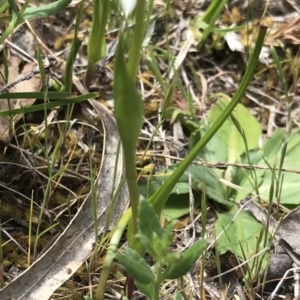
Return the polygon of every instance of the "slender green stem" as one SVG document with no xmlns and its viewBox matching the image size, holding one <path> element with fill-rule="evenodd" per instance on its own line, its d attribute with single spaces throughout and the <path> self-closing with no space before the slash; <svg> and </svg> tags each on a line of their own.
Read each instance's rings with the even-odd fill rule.
<svg viewBox="0 0 300 300">
<path fill-rule="evenodd" d="M 141 52 L 143 42 L 145 31 L 144 16 L 145 18 L 146 1 L 144 0 L 138 0 L 137 2 L 135 16 L 135 24 L 134 35 L 131 49 L 129 55 L 128 69 L 129 75 L 134 82 L 135 80 L 140 62 Z"/>
<path fill-rule="evenodd" d="M 111 1 L 105 0 L 94 0 L 93 15 L 92 29 L 91 30 L 90 37 L 88 45 L 88 66 L 86 76 L 86 86 L 88 87 L 93 78 L 96 67 L 97 62 L 101 60 L 101 59 L 105 54 L 106 50 L 105 37 L 105 33 L 109 12 L 109 2 Z"/>
<path fill-rule="evenodd" d="M 109 276 L 111 265 L 115 257 L 116 252 L 121 238 L 132 216 L 131 209 L 128 209 L 123 215 L 119 221 L 114 232 L 113 233 L 108 249 L 103 262 L 102 270 L 99 282 L 97 288 L 95 298 L 95 300 L 105 300 L 104 295 L 108 278 Z"/>
</svg>

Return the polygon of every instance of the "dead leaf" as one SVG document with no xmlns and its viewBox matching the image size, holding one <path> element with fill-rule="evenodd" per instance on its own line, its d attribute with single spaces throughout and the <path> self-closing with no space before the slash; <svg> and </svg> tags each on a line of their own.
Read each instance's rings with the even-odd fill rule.
<svg viewBox="0 0 300 300">
<path fill-rule="evenodd" d="M 288 40 L 294 44 L 296 45 L 300 44 L 299 35 L 299 28 L 300 18 L 291 21 L 287 23 L 280 24 L 277 28 L 277 29 L 268 34 L 266 39 L 265 41 L 265 45 L 271 46 L 275 46 L 282 45 L 282 41 L 280 40 Z"/>
<path fill-rule="evenodd" d="M 23 78 L 25 74 L 32 72 L 37 65 L 35 62 L 27 63 L 22 70 L 20 74 L 19 71 L 21 60 L 18 56 L 10 56 L 8 63 L 9 63 L 8 71 L 9 73 L 8 80 L 8 84 L 16 81 L 19 79 Z M 36 92 L 41 90 L 42 84 L 41 76 L 38 74 L 27 80 L 22 81 L 18 83 L 9 89 L 9 93 L 22 92 Z M 9 142 L 13 133 L 15 124 L 21 119 L 22 115 L 23 114 L 19 114 L 11 117 L 0 117 L 0 140 L 5 142 Z M 10 99 L 12 100 L 1 99 L 0 104 L 0 111 L 5 111 L 33 105 L 36 99 Z M 0 87 L 3 88 L 5 84 L 0 76 Z M 1 71 L 3 75 L 3 66 Z"/>
</svg>

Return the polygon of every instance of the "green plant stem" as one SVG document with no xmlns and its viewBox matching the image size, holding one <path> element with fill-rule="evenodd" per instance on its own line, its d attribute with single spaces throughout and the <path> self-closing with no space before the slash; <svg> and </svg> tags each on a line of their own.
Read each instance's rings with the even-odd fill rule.
<svg viewBox="0 0 300 300">
<path fill-rule="evenodd" d="M 144 0 L 138 0 L 137 3 L 135 11 L 135 22 L 134 35 L 131 49 L 129 55 L 128 70 L 130 78 L 135 82 L 136 77 L 138 70 L 139 65 L 140 63 L 141 51 L 144 38 L 145 31 L 145 27 L 144 18 L 146 6 L 146 1 Z"/>
<path fill-rule="evenodd" d="M 163 269 L 160 262 L 157 262 L 155 266 L 156 271 L 155 272 L 155 282 L 153 284 L 153 300 L 159 300 L 159 297 L 160 285 L 163 281 L 163 279 L 161 275 L 163 271 Z"/>
<path fill-rule="evenodd" d="M 154 288 L 153 296 L 153 300 L 159 300 L 159 295 L 160 285 L 156 283 L 154 283 L 153 290 Z"/>
<path fill-rule="evenodd" d="M 139 194 L 137 181 L 136 164 L 136 159 L 135 152 L 131 151 L 126 151 L 124 146 L 123 152 L 124 150 L 125 165 L 127 184 L 128 182 L 128 187 L 130 199 L 130 203 L 132 211 L 133 231 L 135 235 L 138 231 L 138 218 L 139 198 Z"/>
<path fill-rule="evenodd" d="M 90 37 L 88 45 L 88 64 L 86 76 L 85 81 L 87 87 L 89 86 L 95 73 L 96 67 L 97 62 L 101 60 L 101 59 L 105 54 L 106 50 L 105 37 L 105 31 L 107 23 L 109 12 L 109 2 L 111 1 L 105 0 L 94 0 L 93 15 L 92 29 L 91 30 Z"/>
<path fill-rule="evenodd" d="M 213 0 L 206 11 L 203 16 L 202 21 L 208 24 L 207 28 L 204 29 L 201 39 L 201 41 L 200 45 L 203 45 L 209 35 L 213 30 L 213 25 L 214 27 L 215 22 L 220 15 L 224 7 L 227 2 L 227 0 Z"/>
<path fill-rule="evenodd" d="M 116 252 L 121 238 L 132 216 L 132 214 L 131 209 L 128 209 L 123 215 L 116 226 L 116 228 L 113 234 L 109 244 L 108 249 L 103 262 L 102 270 L 99 282 L 97 288 L 95 298 L 95 300 L 105 300 L 104 296 L 107 282 L 109 275 L 112 263 L 115 257 Z"/>
</svg>

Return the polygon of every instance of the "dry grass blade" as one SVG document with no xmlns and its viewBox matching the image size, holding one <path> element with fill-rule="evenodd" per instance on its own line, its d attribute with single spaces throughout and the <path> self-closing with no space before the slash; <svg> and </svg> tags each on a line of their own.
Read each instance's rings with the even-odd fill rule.
<svg viewBox="0 0 300 300">
<path fill-rule="evenodd" d="M 92 253 L 95 241 L 95 231 L 94 226 L 92 196 L 90 192 L 80 209 L 72 220 L 69 225 L 54 244 L 29 268 L 0 292 L 0 299 L 31 300 L 46 300 L 50 298 L 54 291 L 62 285 L 66 280 L 70 278 L 81 265 Z M 99 232 L 100 234 L 106 222 L 107 214 L 114 188 L 113 183 L 113 177 L 116 168 L 115 186 L 121 182 L 123 175 L 123 169 L 122 154 L 116 165 L 116 151 L 119 138 L 115 122 L 109 112 L 100 104 L 96 101 L 90 100 L 97 113 L 102 120 L 103 126 L 105 132 L 102 165 L 95 182 L 98 203 L 97 212 Z M 126 186 L 123 186 L 118 200 L 115 204 L 110 221 L 112 225 L 117 221 L 123 210 L 128 196 Z"/>
</svg>

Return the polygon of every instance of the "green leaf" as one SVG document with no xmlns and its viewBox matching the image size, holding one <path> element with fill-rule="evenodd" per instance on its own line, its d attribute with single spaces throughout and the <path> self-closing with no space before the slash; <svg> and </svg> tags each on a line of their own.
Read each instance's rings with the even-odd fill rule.
<svg viewBox="0 0 300 300">
<path fill-rule="evenodd" d="M 229 251 L 238 257 L 244 259 L 249 259 L 256 254 L 256 253 L 264 248 L 263 243 L 264 237 L 259 241 L 262 231 L 265 235 L 265 228 L 252 216 L 250 212 L 243 210 L 239 211 L 236 205 L 228 211 L 218 214 L 218 219 L 216 223 L 215 230 L 216 237 L 218 237 L 217 242 L 218 253 L 223 254 Z M 254 260 L 250 260 L 249 263 L 250 269 L 258 265 L 261 260 L 258 259 Z M 266 258 L 263 254 L 258 257 L 263 260 L 261 266 L 260 266 L 262 270 L 268 263 Z"/>
<path fill-rule="evenodd" d="M 82 42 L 78 37 L 78 33 L 80 24 L 81 22 L 83 11 L 83 2 L 81 2 L 77 13 L 75 29 L 74 33 L 74 37 L 70 51 L 68 57 L 65 69 L 65 90 L 67 91 L 71 91 L 73 82 L 73 67 L 76 56 L 81 46 Z"/>
<path fill-rule="evenodd" d="M 259 150 L 254 150 L 256 151 L 250 151 L 246 154 L 243 154 L 240 159 L 241 163 L 244 164 L 249 165 L 249 163 L 253 165 L 257 165 L 260 160 L 262 159 L 263 155 L 263 151 Z M 232 170 L 232 182 L 237 185 L 241 185 L 244 180 L 246 180 L 249 175 L 250 171 L 249 169 L 245 169 L 240 167 L 233 167 Z"/>
<path fill-rule="evenodd" d="M 265 160 L 272 166 L 278 167 L 279 165 L 280 152 L 283 143 L 284 133 L 280 128 L 274 131 L 272 136 L 265 144 L 262 149 L 263 153 L 263 157 L 256 163 L 259 166 L 264 167 L 267 169 L 260 170 L 256 170 L 258 181 L 258 189 L 261 197 L 266 200 L 269 200 L 269 195 L 271 184 L 273 179 L 272 170 L 269 169 Z M 283 181 L 281 193 L 280 203 L 296 205 L 300 204 L 299 194 L 300 192 L 300 174 L 293 172 L 283 171 Z M 283 168 L 296 171 L 300 169 L 300 130 L 297 130 L 289 137 L 285 157 L 283 164 Z M 238 192 L 237 199 L 242 199 L 246 195 L 253 192 L 253 187 L 250 183 L 252 179 L 250 177 L 243 180 L 240 185 L 243 190 Z M 279 174 L 277 170 L 275 175 Z"/>
<path fill-rule="evenodd" d="M 141 240 L 148 252 L 154 259 L 154 260 L 158 260 L 161 256 L 163 251 L 162 252 L 161 240 L 163 236 L 163 232 L 160 225 L 159 219 L 153 208 L 151 204 L 150 204 L 145 200 L 140 201 L 139 216 L 139 220 L 138 218 L 139 226 L 139 231 L 138 236 Z"/>
<path fill-rule="evenodd" d="M 218 131 L 200 152 L 199 151 L 198 157 L 202 159 L 206 162 L 210 163 L 227 162 L 227 140 L 226 142 L 219 136 Z M 207 128 L 203 128 L 194 132 L 191 136 L 189 140 L 189 148 L 191 149 L 200 141 L 201 137 L 202 136 L 207 132 Z"/>
<path fill-rule="evenodd" d="M 121 35 L 119 39 L 116 56 L 114 83 L 114 89 L 113 89 L 115 105 L 115 114 L 118 130 L 122 143 L 125 161 L 126 177 L 128 185 L 131 206 L 132 210 L 133 234 L 136 234 L 138 230 L 138 225 L 137 223 L 138 217 L 139 195 L 137 182 L 136 163 L 136 156 L 135 156 L 137 140 L 143 123 L 143 103 L 140 95 L 135 86 L 135 84 L 129 75 L 124 58 L 125 57 L 123 36 Z M 133 237 L 129 237 L 129 246 L 132 246 L 131 242 Z"/>
<path fill-rule="evenodd" d="M 227 162 L 232 163 L 239 161 L 240 156 L 246 151 L 245 147 L 244 142 L 240 133 L 232 120 L 228 118 L 221 127 L 218 133 L 218 137 L 222 138 L 227 146 L 227 153 L 228 155 Z M 247 140 L 248 150 L 256 149 L 258 146 L 259 139 L 262 132 L 261 126 L 258 122 L 244 106 L 239 103 L 232 114 L 239 124 L 241 128 L 244 132 Z M 210 111 L 208 116 L 209 122 L 214 123 L 220 117 L 223 112 L 225 106 L 228 105 L 228 100 L 222 97 L 214 106 Z"/>
<path fill-rule="evenodd" d="M 129 148 L 135 148 L 136 142 L 140 132 L 142 126 L 143 118 L 143 105 L 142 101 L 141 96 L 137 90 L 134 83 L 129 76 L 125 62 L 124 57 L 124 43 L 122 39 L 120 39 L 117 51 L 115 68 L 114 89 L 113 88 L 115 103 L 115 111 L 114 111 L 121 139 L 124 146 L 124 151 Z"/>
<path fill-rule="evenodd" d="M 173 234 L 173 230 L 175 226 L 175 221 L 171 222 L 170 222 L 165 229 L 161 242 L 163 249 L 166 249 L 167 252 L 172 241 Z"/>
<path fill-rule="evenodd" d="M 153 236 L 154 232 L 161 240 L 163 233 L 160 224 L 159 219 L 153 208 L 154 207 L 145 200 L 144 200 L 140 202 L 139 219 L 139 228 L 142 234 L 143 234 L 148 238 L 151 243 L 153 243 Z"/>
<path fill-rule="evenodd" d="M 34 18 L 41 17 L 45 17 L 56 14 L 64 9 L 70 4 L 72 0 L 61 0 L 59 1 L 55 1 L 55 2 L 40 6 L 41 7 L 30 7 L 26 8 L 26 9 L 22 17 L 23 17 L 24 20 L 28 20 Z"/>
<path fill-rule="evenodd" d="M 44 98 L 44 92 L 20 92 L 18 93 L 6 93 L 0 94 L 0 99 L 29 99 L 33 98 L 42 99 Z M 70 96 L 75 94 L 71 92 L 52 92 L 52 91 L 47 93 L 47 98 L 52 100 L 65 99 Z"/>
<path fill-rule="evenodd" d="M 116 258 L 119 262 L 121 264 L 125 267 L 126 270 L 132 278 L 144 284 L 149 284 L 154 281 L 154 275 L 150 267 L 147 263 L 136 251 L 132 249 L 127 247 L 124 254 L 117 253 Z"/>
<path fill-rule="evenodd" d="M 206 187 L 207 195 L 214 200 L 219 203 L 226 205 L 231 205 L 232 203 L 227 200 L 224 186 L 220 183 L 218 175 L 214 171 L 207 167 L 200 165 L 192 165 L 184 173 L 175 185 L 171 193 L 172 194 L 188 194 L 190 190 L 189 175 L 189 171 L 191 175 L 192 184 L 193 190 L 201 191 L 203 183 Z M 151 185 L 153 190 L 157 190 L 172 174 L 176 169 L 178 165 L 177 164 L 169 166 L 167 173 L 163 171 L 156 173 L 156 176 L 152 178 Z"/>
<path fill-rule="evenodd" d="M 93 98 L 97 97 L 98 93 L 88 93 L 90 94 L 86 94 L 71 98 L 64 100 L 60 100 L 54 101 L 47 103 L 40 104 L 26 107 L 22 107 L 17 109 L 13 109 L 8 111 L 1 111 L 0 113 L 0 117 L 9 116 L 15 115 L 21 113 L 25 113 L 39 111 L 43 111 L 46 107 L 46 109 L 50 109 L 56 107 L 64 106 L 80 102 Z"/>
<path fill-rule="evenodd" d="M 206 240 L 200 240 L 195 243 L 189 248 L 185 251 L 181 253 L 178 253 L 180 257 L 181 258 L 172 263 L 170 263 L 163 274 L 163 278 L 166 279 L 176 279 L 184 275 L 193 267 L 197 260 L 205 249 L 206 249 L 206 244 L 207 244 Z"/>
<path fill-rule="evenodd" d="M 169 119 L 172 121 L 170 122 L 178 121 L 184 126 L 191 132 L 192 132 L 198 129 L 200 125 L 191 118 L 191 113 L 187 111 L 179 109 L 180 108 L 167 107 L 163 112 L 162 118 L 165 119 Z"/>
<path fill-rule="evenodd" d="M 190 209 L 189 194 L 171 194 L 168 199 L 164 208 L 163 212 L 163 216 L 169 221 L 177 219 L 189 213 Z M 198 193 L 194 193 L 194 206 L 195 208 L 199 207 L 201 202 L 201 198 L 199 194 Z"/>
<path fill-rule="evenodd" d="M 150 284 L 144 284 L 142 283 L 137 280 L 136 279 L 135 283 L 139 291 L 145 295 L 149 299 L 153 299 L 153 286 Z"/>
</svg>

